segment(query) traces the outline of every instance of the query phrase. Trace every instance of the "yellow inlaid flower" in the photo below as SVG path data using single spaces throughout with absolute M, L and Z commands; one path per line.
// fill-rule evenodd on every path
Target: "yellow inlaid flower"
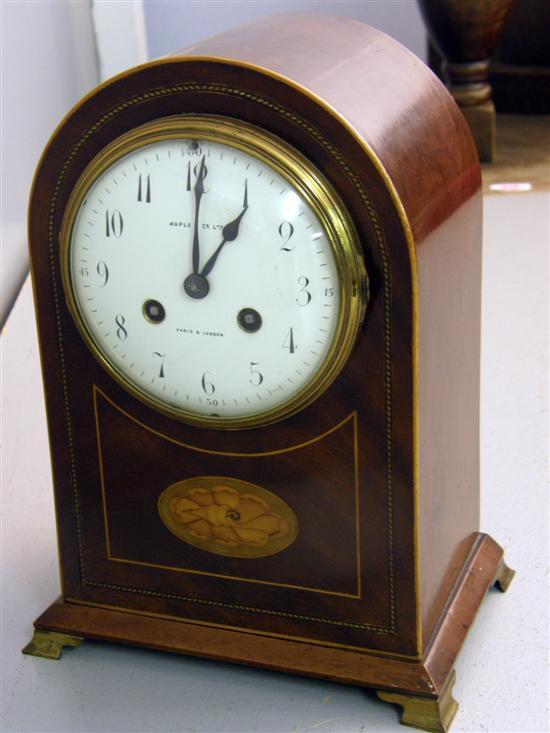
M 277 513 L 271 511 L 268 505 L 261 497 L 246 493 L 242 493 L 228 486 L 218 485 L 211 489 L 201 488 L 194 488 L 184 496 L 176 496 L 169 500 L 169 511 L 176 521 L 185 525 L 190 534 L 201 539 L 209 539 L 229 547 L 244 545 L 255 547 L 264 547 L 271 538 L 284 537 L 289 531 L 289 522 Z

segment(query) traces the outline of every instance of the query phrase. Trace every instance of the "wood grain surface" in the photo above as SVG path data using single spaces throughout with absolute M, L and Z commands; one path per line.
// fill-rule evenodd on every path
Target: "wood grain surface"
M 368 684 L 370 678 L 348 671 L 345 655 L 382 666 L 396 664 L 390 657 L 439 659 L 446 610 L 478 544 L 479 301 L 481 249 L 480 172 L 470 132 L 448 92 L 419 60 L 383 33 L 348 19 L 299 14 L 265 19 L 123 74 L 98 88 L 70 113 L 50 141 L 34 182 L 29 221 L 32 264 L 51 441 L 64 594 L 72 603 L 59 619 L 85 613 L 102 629 L 95 638 L 116 638 L 106 630 L 115 617 L 94 607 L 121 607 L 131 614 L 133 643 L 184 651 L 170 634 L 160 643 L 153 635 L 169 633 L 167 617 L 190 620 L 209 655 Z M 364 323 L 347 366 L 326 393 L 299 414 L 266 428 L 229 432 L 194 428 L 152 410 L 115 384 L 87 349 L 67 311 L 60 278 L 58 235 L 67 200 L 82 171 L 106 144 L 139 124 L 183 113 L 226 115 L 259 126 L 280 137 L 310 159 L 338 191 L 358 230 L 372 290 Z M 195 475 L 231 475 L 255 483 L 281 497 L 296 513 L 301 530 L 292 546 L 272 557 L 244 561 L 210 554 L 178 542 L 155 512 L 158 496 L 171 484 Z M 261 636 L 263 653 L 275 644 L 278 661 L 215 646 L 242 634 Z M 318 660 L 310 666 L 280 640 L 288 637 Z M 377 674 L 375 685 L 410 689 L 410 682 L 384 682 L 386 672 Z M 453 665 L 447 658 L 437 673 L 438 686 Z M 327 645 L 339 650 L 340 668 L 324 650 Z M 480 600 L 477 593 L 464 613 L 473 615 Z M 454 660 L 461 642 L 446 647 Z M 197 652 L 187 639 L 184 650 Z
M 159 618 L 115 607 L 107 608 L 59 599 L 34 623 L 37 629 L 67 633 L 87 638 L 148 647 L 154 649 L 193 655 L 334 680 L 356 685 L 396 691 L 437 698 L 446 687 L 457 656 L 482 601 L 497 576 L 502 558 L 502 549 L 487 535 L 478 534 L 473 548 L 447 604 L 447 614 L 441 623 L 423 660 L 406 660 L 298 642 L 288 639 L 205 626 L 174 617 Z

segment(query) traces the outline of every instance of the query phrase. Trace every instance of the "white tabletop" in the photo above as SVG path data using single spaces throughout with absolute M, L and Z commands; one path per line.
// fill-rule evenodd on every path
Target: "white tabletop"
M 378 700 L 374 694 L 353 687 L 105 643 L 87 642 L 77 649 L 65 651 L 59 663 L 21 655 L 20 650 L 31 638 L 33 621 L 60 593 L 48 447 L 31 288 L 27 281 L 2 334 L 2 733 L 59 733 L 164 732 L 195 733 L 339 733 L 404 731 L 398 724 L 398 709 Z M 547 682 L 548 602 L 547 566 L 548 480 L 546 460 L 548 452 L 548 290 L 549 198 L 547 193 L 489 195 L 485 200 L 482 378 L 482 528 L 505 547 L 507 561 L 518 573 L 506 595 L 490 590 L 458 660 L 455 694 L 460 706 L 452 731 L 530 732 L 549 730 Z

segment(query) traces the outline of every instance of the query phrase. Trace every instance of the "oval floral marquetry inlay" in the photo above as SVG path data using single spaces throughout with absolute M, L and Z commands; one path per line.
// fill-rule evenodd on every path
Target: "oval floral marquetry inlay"
M 159 497 L 158 506 L 160 516 L 166 526 L 180 539 L 207 552 L 235 557 L 256 558 L 275 554 L 289 546 L 296 538 L 298 531 L 298 521 L 292 509 L 277 495 L 257 485 L 229 477 L 196 477 L 171 484 Z

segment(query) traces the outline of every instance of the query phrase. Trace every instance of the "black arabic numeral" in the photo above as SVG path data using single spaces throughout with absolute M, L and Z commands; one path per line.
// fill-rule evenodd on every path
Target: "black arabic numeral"
M 199 156 L 199 158 L 202 154 L 202 149 L 200 144 L 198 141 L 194 140 L 189 143 L 188 148 L 188 152 L 187 154 L 191 156 Z
M 298 279 L 298 284 L 300 287 L 299 295 L 296 299 L 296 303 L 300 306 L 303 307 L 308 305 L 312 298 L 311 293 L 307 290 L 310 280 L 305 276 L 300 276 Z
M 294 244 L 289 247 L 288 244 L 294 233 L 294 227 L 291 222 L 287 221 L 283 221 L 278 228 L 278 232 L 280 237 L 285 240 L 284 244 L 281 248 L 280 251 L 290 252 L 294 250 Z
M 111 235 L 117 238 L 120 238 L 123 232 L 123 227 L 124 225 L 123 218 L 120 211 L 116 208 L 110 216 L 108 209 L 105 213 L 106 231 L 106 237 L 111 237 Z
M 186 190 L 190 192 L 192 189 L 192 177 L 197 178 L 198 174 L 200 170 L 200 162 L 192 166 L 192 162 L 188 160 L 187 171 Z M 204 165 L 203 170 L 202 180 L 204 181 L 208 173 L 208 169 L 206 165 Z
M 103 283 L 99 286 L 103 288 L 107 284 L 109 277 L 109 271 L 107 266 L 104 261 L 99 261 L 96 268 L 98 275 L 103 278 Z
M 250 384 L 254 387 L 259 387 L 262 383 L 264 379 L 263 374 L 259 370 L 254 368 L 260 364 L 257 362 L 250 362 L 250 373 L 249 380 Z
M 202 163 L 198 162 L 194 165 L 193 170 L 193 174 L 197 177 L 200 171 L 201 167 L 201 164 Z M 203 166 L 203 171 L 202 178 L 203 180 L 207 177 L 208 173 L 208 169 L 205 163 Z
M 204 391 L 207 395 L 213 395 L 215 392 L 215 387 L 213 383 L 207 379 L 207 375 L 209 376 L 212 374 L 208 371 L 205 371 L 202 376 L 201 384 Z
M 151 201 L 150 174 L 147 174 L 145 180 L 145 184 L 146 185 L 142 186 L 142 175 L 140 172 L 138 180 L 138 188 L 137 201 L 140 202 L 150 203 Z
M 126 341 L 128 334 L 125 324 L 126 321 L 124 316 L 118 313 L 115 318 L 115 322 L 117 326 L 116 334 L 119 340 Z
M 293 331 L 293 327 L 291 327 L 284 340 L 282 346 L 283 348 L 288 349 L 290 354 L 294 354 L 297 349 L 297 344 L 295 343 Z
M 167 354 L 162 354 L 158 352 L 153 352 L 153 356 L 156 356 L 160 358 L 160 363 L 159 378 L 163 378 L 165 377 L 164 366 L 166 355 Z

